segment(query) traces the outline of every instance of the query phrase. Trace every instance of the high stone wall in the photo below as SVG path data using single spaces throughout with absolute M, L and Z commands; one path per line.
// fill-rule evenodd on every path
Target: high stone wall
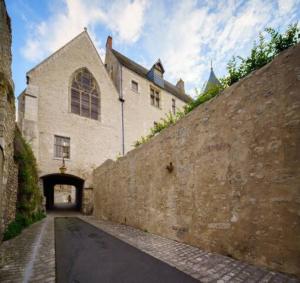
M 94 215 L 98 218 L 122 223 L 199 247 L 205 250 L 216 252 L 276 270 L 300 276 L 300 128 L 300 44 L 277 57 L 269 64 L 238 82 L 210 101 L 200 106 L 174 125 L 163 131 L 149 142 L 130 152 L 124 157 L 115 162 L 108 160 L 94 171 Z M 171 161 L 174 167 L 172 173 L 165 168 Z
M 9 222 L 15 218 L 17 195 L 17 167 L 14 160 L 14 142 L 15 120 L 15 100 L 13 92 L 13 84 L 11 70 L 12 55 L 11 54 L 11 32 L 10 19 L 7 13 L 4 0 L 0 0 L 0 82 L 0 240 L 2 240 L 2 234 Z

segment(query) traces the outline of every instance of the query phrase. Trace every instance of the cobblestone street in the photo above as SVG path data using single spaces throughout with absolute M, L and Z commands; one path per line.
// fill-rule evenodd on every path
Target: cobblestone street
M 81 219 L 114 236 L 129 244 L 178 269 L 188 274 L 202 282 L 300 282 L 300 281 L 282 274 L 273 272 L 244 263 L 221 255 L 205 252 L 197 248 L 141 231 L 134 228 L 105 221 L 96 220 L 92 217 L 77 215 Z M 54 218 L 56 215 L 50 214 L 43 221 L 39 222 L 24 230 L 22 234 L 15 238 L 2 244 L 0 248 L 1 261 L 0 270 L 0 282 L 55 282 Z

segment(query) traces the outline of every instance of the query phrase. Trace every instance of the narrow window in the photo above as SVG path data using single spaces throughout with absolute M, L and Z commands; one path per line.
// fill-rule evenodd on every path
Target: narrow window
M 136 81 L 132 80 L 131 83 L 131 88 L 133 91 L 138 93 L 138 83 Z
M 155 93 L 153 89 L 151 87 L 150 92 L 150 99 L 151 105 L 155 105 Z
M 174 99 L 172 99 L 172 112 L 175 116 L 176 112 L 176 100 Z
M 100 97 L 100 93 L 98 85 L 94 77 L 86 68 L 82 68 L 75 72 L 73 76 L 71 88 L 71 112 L 85 117 L 93 119 L 98 120 L 99 116 Z
M 70 157 L 70 138 L 68 137 L 56 136 L 55 134 L 54 139 L 55 137 L 54 144 L 54 157 L 59 158 L 64 158 L 62 157 L 69 159 Z
M 158 108 L 160 108 L 160 95 L 158 91 L 156 91 L 155 94 L 155 106 Z
M 110 77 L 113 78 L 113 66 L 111 66 L 110 71 Z
M 161 105 L 160 100 L 160 92 L 157 90 L 151 87 L 150 88 L 150 99 L 151 105 L 156 106 L 154 107 L 160 108 Z

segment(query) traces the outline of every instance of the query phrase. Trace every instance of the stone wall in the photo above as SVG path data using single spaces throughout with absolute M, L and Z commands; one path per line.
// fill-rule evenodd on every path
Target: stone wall
M 0 221 L 0 239 L 2 239 L 3 232 L 8 223 L 15 218 L 17 191 L 17 167 L 14 161 L 14 142 L 15 120 L 15 101 L 13 91 L 14 86 L 12 81 L 11 66 L 12 59 L 11 52 L 11 32 L 10 19 L 7 13 L 4 0 L 0 0 L 0 39 L 1 37 L 0 46 Z
M 83 193 L 82 209 L 81 210 L 83 214 L 87 215 L 91 215 L 93 212 L 93 201 L 94 203 L 93 196 L 93 188 L 84 188 Z
M 18 185 L 18 168 L 16 163 L 14 159 L 14 149 L 15 127 L 15 109 L 14 100 L 6 103 L 6 109 L 5 126 L 4 139 L 5 143 L 4 152 L 3 182 L 3 184 L 5 189 L 3 195 L 3 222 L 4 228 L 13 220 L 15 219 Z
M 269 64 L 229 88 L 220 95 L 200 106 L 174 125 L 165 130 L 149 142 L 130 152 L 124 157 L 115 162 L 108 160 L 94 171 L 94 213 L 97 218 L 123 223 L 202 248 L 206 250 L 220 253 L 276 270 L 300 276 L 300 149 L 300 44 L 284 52 Z

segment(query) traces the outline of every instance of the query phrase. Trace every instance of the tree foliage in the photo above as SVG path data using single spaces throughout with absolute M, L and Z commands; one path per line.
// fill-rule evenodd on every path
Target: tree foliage
M 38 183 L 38 176 L 36 160 L 30 146 L 23 138 L 18 128 L 15 133 L 15 160 L 18 165 L 18 197 L 17 208 L 20 213 L 29 217 L 34 213 L 41 207 L 42 201 L 42 197 L 40 189 Z
M 266 40 L 265 36 L 260 32 L 258 42 L 255 41 L 248 57 L 244 58 L 239 56 L 238 57 L 234 57 L 228 62 L 227 67 L 228 74 L 223 80 L 224 86 L 229 86 L 238 81 L 249 74 L 253 71 L 258 69 L 270 62 L 281 52 L 286 49 L 296 44 L 299 40 L 299 32 L 298 23 L 296 23 L 288 26 L 287 30 L 282 34 L 272 28 L 266 28 L 265 32 L 269 39 L 270 40 Z
M 227 76 L 220 78 L 221 86 L 214 86 L 204 93 L 199 92 L 196 88 L 196 98 L 184 107 L 182 111 L 178 111 L 174 116 L 170 111 L 165 117 L 155 124 L 153 128 L 150 129 L 150 134 L 137 140 L 134 145 L 136 147 L 148 141 L 152 137 L 158 134 L 164 129 L 177 122 L 181 118 L 201 104 L 211 99 L 220 93 L 227 87 L 233 84 L 254 71 L 262 67 L 273 60 L 280 52 L 298 43 L 300 35 L 297 22 L 288 26 L 287 30 L 282 34 L 272 28 L 266 28 L 265 32 L 268 37 L 268 41 L 262 33 L 259 34 L 258 42 L 255 41 L 248 57 L 244 58 L 240 56 L 236 57 L 234 55 L 227 65 Z

